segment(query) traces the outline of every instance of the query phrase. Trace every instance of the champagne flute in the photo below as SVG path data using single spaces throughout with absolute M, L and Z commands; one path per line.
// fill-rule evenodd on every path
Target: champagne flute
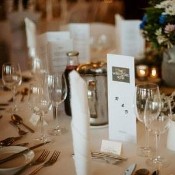
M 161 134 L 165 133 L 165 131 L 167 131 L 170 125 L 170 121 L 172 116 L 171 105 L 169 98 L 160 99 L 160 97 L 159 96 L 155 96 L 152 98 L 148 98 L 146 102 L 145 109 L 144 114 L 145 112 L 145 116 L 144 118 L 146 127 L 154 134 L 155 134 L 156 145 L 156 149 L 155 156 L 152 157 L 154 158 L 149 159 L 146 161 L 148 165 L 154 166 L 159 169 L 159 168 L 168 166 L 169 164 L 168 160 L 159 155 L 160 154 L 159 149 L 159 143 Z
M 42 142 L 44 142 L 48 141 L 48 136 L 47 138 L 44 125 L 44 117 L 45 115 L 48 111 L 51 104 L 48 93 L 47 88 L 44 87 L 46 86 L 42 84 L 40 85 L 36 84 L 32 84 L 31 86 L 30 84 L 30 89 L 29 98 L 28 100 L 29 106 L 33 113 L 36 114 L 36 117 L 39 116 L 39 118 L 36 118 L 36 121 L 39 121 L 40 125 L 40 137 L 38 138 L 35 139 L 38 140 Z
M 11 89 L 11 90 L 13 94 L 13 106 L 12 111 L 16 111 L 17 109 L 16 101 L 15 98 L 16 90 L 19 85 L 21 85 L 22 81 L 22 78 L 20 66 L 19 64 L 5 63 L 4 65 L 3 63 L 2 70 L 2 80 L 4 85 L 10 89 Z
M 60 104 L 64 101 L 67 95 L 67 87 L 65 78 L 64 74 L 60 73 L 55 73 L 53 74 L 48 74 L 47 78 L 48 84 L 47 82 L 48 86 L 49 95 L 53 109 L 54 124 L 55 126 L 48 132 L 52 135 L 60 135 L 62 134 L 67 130 L 59 124 L 58 119 L 58 108 Z
M 137 119 L 142 123 L 144 124 L 145 130 L 145 142 L 143 147 L 142 145 L 139 149 L 139 155 L 145 157 L 151 156 L 152 152 L 152 149 L 150 148 L 149 141 L 149 131 L 146 127 L 144 121 L 144 113 L 146 101 L 148 97 L 153 97 L 156 93 L 158 96 L 159 92 L 159 88 L 157 84 L 149 83 L 146 83 L 142 84 L 138 84 L 136 87 L 136 109 L 135 107 Z

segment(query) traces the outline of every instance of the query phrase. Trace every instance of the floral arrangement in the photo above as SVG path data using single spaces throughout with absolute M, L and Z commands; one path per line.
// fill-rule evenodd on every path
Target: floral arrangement
M 146 40 L 150 42 L 153 46 L 154 47 L 161 50 L 172 48 L 175 44 L 175 0 L 150 0 L 149 5 L 150 3 L 150 7 L 146 8 L 146 12 L 140 25 L 140 28 Z

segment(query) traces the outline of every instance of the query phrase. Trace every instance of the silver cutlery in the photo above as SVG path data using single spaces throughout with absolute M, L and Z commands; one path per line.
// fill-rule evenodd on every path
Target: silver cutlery
M 153 175 L 159 175 L 159 170 L 155 170 L 152 174 Z
M 136 164 L 131 164 L 130 166 L 125 169 L 127 170 L 125 170 L 123 175 L 132 175 L 133 171 L 135 170 Z
M 18 134 L 22 136 L 27 134 L 28 132 L 25 131 L 21 129 L 17 123 L 13 121 L 9 121 L 10 124 L 18 129 Z
M 17 124 L 20 125 L 21 124 L 27 129 L 31 132 L 34 133 L 34 130 L 28 126 L 24 123 L 22 118 L 18 115 L 17 114 L 13 114 L 11 117 L 12 121 L 13 121 Z
M 150 173 L 148 169 L 142 168 L 137 170 L 137 171 L 135 171 L 135 175 L 149 175 Z M 154 171 L 152 175 L 156 175 L 156 174 L 154 174 Z M 157 174 L 157 175 L 159 175 Z
M 29 143 L 27 142 L 24 143 L 14 144 L 11 146 L 21 146 L 25 147 L 29 145 Z
M 44 163 L 44 162 L 48 156 L 50 152 L 44 149 L 40 155 L 37 159 L 33 161 L 28 164 L 27 164 L 13 175 L 19 175 L 23 172 L 28 168 L 32 166 L 38 165 L 42 163 Z
M 0 160 L 0 164 L 2 164 L 6 162 L 14 159 L 20 156 L 29 151 L 37 148 L 47 144 L 47 143 L 51 143 L 49 142 L 43 142 L 45 143 L 41 143 L 25 149 L 24 150 L 17 153 L 15 153 L 5 158 L 1 159 Z
M 58 151 L 54 151 L 54 152 L 50 158 L 50 159 L 40 166 L 30 173 L 29 175 L 34 175 L 35 174 L 43 168 L 46 167 L 53 165 L 55 163 L 56 163 L 57 160 L 60 154 L 60 152 Z
M 93 159 L 105 161 L 106 163 L 116 165 L 122 162 L 122 160 L 112 158 L 108 157 L 92 157 Z
M 5 107 L 9 105 L 8 103 L 0 103 L 0 104 L 1 107 Z
M 0 103 L 0 110 L 5 110 L 6 108 L 9 104 L 7 103 Z
M 91 156 L 94 158 L 110 158 L 120 160 L 127 160 L 127 158 L 125 157 L 123 157 L 119 155 L 110 153 L 102 152 L 91 152 Z
M 22 97 L 21 98 L 21 102 L 25 101 L 24 100 L 24 98 L 27 94 L 28 96 L 28 88 L 24 88 L 21 92 Z
M 16 141 L 22 138 L 21 136 L 17 137 L 9 137 L 5 139 L 0 141 L 0 146 L 10 146 L 11 145 Z

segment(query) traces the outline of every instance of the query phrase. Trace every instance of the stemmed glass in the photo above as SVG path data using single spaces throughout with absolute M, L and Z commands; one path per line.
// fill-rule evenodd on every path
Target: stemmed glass
M 169 98 L 160 99 L 160 97 L 158 96 L 153 96 L 152 98 L 148 98 L 146 102 L 145 109 L 145 116 L 144 118 L 146 127 L 152 132 L 155 134 L 156 146 L 156 150 L 155 155 L 153 158 L 149 159 L 146 161 L 148 165 L 154 166 L 157 168 L 165 167 L 169 164 L 168 160 L 167 160 L 159 155 L 159 150 L 158 152 L 159 147 L 159 143 L 161 134 L 165 133 L 165 131 L 169 128 L 170 124 L 171 116 L 172 118 L 171 104 Z
M 17 109 L 16 101 L 15 98 L 16 90 L 19 85 L 21 85 L 22 81 L 22 78 L 20 66 L 19 64 L 5 63 L 4 65 L 3 63 L 2 70 L 2 80 L 4 85 L 10 89 L 11 89 L 11 90 L 13 94 L 13 106 L 12 111 L 16 111 Z
M 137 119 L 142 123 L 144 124 L 145 130 L 145 145 L 140 147 L 139 150 L 139 155 L 145 157 L 151 156 L 152 152 L 152 149 L 150 148 L 149 141 L 149 130 L 146 128 L 144 118 L 144 114 L 145 106 L 147 98 L 152 97 L 156 94 L 157 95 L 159 95 L 159 88 L 157 84 L 151 83 L 146 83 L 142 84 L 138 84 L 136 87 L 136 102 L 135 107 Z
M 58 121 L 58 108 L 60 104 L 64 101 L 67 95 L 67 88 L 66 81 L 64 75 L 64 74 L 59 73 L 56 73 L 52 74 L 48 74 L 47 78 L 48 84 L 47 82 L 48 86 L 49 96 L 52 104 L 53 110 L 54 120 L 54 124 L 56 124 L 56 125 L 49 133 L 52 135 L 60 135 L 64 133 L 65 133 L 66 129 L 59 124 Z
M 35 139 L 38 140 L 42 142 L 44 142 L 48 141 L 49 138 L 46 135 L 44 124 L 44 117 L 45 115 L 48 111 L 51 104 L 48 93 L 47 88 L 48 87 L 42 84 L 31 84 L 30 87 L 29 98 L 28 100 L 29 106 L 33 113 L 36 114 L 36 119 L 36 121 L 40 121 L 37 123 L 40 123 L 40 137 Z M 38 117 L 39 115 L 39 118 L 37 118 Z

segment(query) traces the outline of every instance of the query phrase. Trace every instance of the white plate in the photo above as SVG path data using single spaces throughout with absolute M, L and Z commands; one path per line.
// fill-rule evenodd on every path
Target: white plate
M 35 155 L 33 151 L 32 150 L 14 159 L 9 161 L 2 164 L 0 164 L 0 174 L 2 173 L 4 175 L 8 175 L 13 174 L 18 170 L 30 162 L 31 162 Z M 2 159 L 9 156 L 9 155 L 20 152 L 21 151 L 26 149 L 26 147 L 16 146 L 10 146 L 6 147 L 0 148 L 0 159 Z

